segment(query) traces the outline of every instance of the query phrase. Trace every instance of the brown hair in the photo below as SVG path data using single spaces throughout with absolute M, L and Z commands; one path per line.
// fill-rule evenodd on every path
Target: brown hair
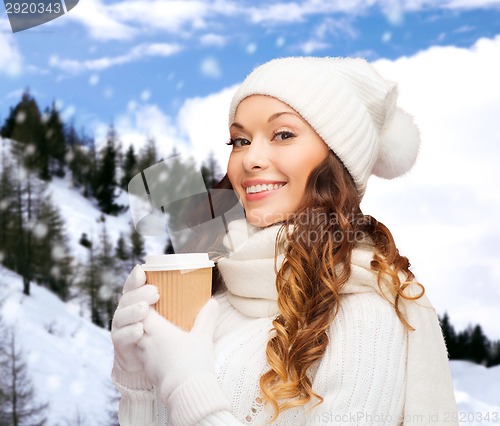
M 407 328 L 412 329 L 403 316 L 398 306 L 399 298 L 418 299 L 425 290 L 420 284 L 421 293 L 415 297 L 406 296 L 403 291 L 414 278 L 408 259 L 399 254 L 391 233 L 384 225 L 370 216 L 363 215 L 360 208 L 360 199 L 351 176 L 336 155 L 331 150 L 326 159 L 314 169 L 308 179 L 303 203 L 297 212 L 282 226 L 278 239 L 286 233 L 285 244 L 278 248 L 284 250 L 285 260 L 277 274 L 278 305 L 280 313 L 273 322 L 274 332 L 267 345 L 266 354 L 270 370 L 260 377 L 260 386 L 264 397 L 274 408 L 276 418 L 282 410 L 306 404 L 315 396 L 321 404 L 322 398 L 313 391 L 308 369 L 323 356 L 328 344 L 328 328 L 339 310 L 341 290 L 351 275 L 351 252 L 360 241 L 373 245 L 375 253 L 371 266 L 378 274 L 378 287 L 384 284 L 392 295 L 394 308 L 398 317 Z M 401 271 L 406 279 L 402 283 L 399 275 Z
M 298 211 L 283 224 L 276 240 L 285 242 L 276 246 L 276 254 L 282 250 L 286 256 L 276 278 L 279 314 L 273 322 L 273 326 L 266 350 L 266 355 L 270 370 L 260 377 L 260 386 L 263 397 L 274 408 L 275 418 L 284 410 L 303 405 L 316 398 L 320 404 L 323 398 L 314 392 L 308 372 L 311 366 L 323 356 L 328 344 L 328 328 L 339 311 L 341 290 L 351 275 L 351 252 L 360 241 L 373 245 L 375 254 L 371 266 L 377 273 L 379 290 L 387 298 L 385 290 L 389 291 L 396 314 L 405 327 L 412 329 L 399 309 L 399 299 L 418 299 L 424 292 L 423 286 L 418 283 L 422 292 L 414 298 L 404 294 L 404 290 L 414 279 L 408 259 L 400 255 L 391 233 L 387 227 L 370 216 L 361 214 L 360 198 L 350 174 L 332 150 L 327 157 L 312 171 L 307 181 L 304 199 Z M 213 294 L 224 289 L 223 279 L 216 266 L 213 276 Z M 225 176 L 214 189 L 232 189 L 229 179 Z M 404 281 L 400 281 L 400 272 L 405 277 Z

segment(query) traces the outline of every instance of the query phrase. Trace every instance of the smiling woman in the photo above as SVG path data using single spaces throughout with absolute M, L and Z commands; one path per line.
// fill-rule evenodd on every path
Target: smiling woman
M 373 217 L 363 214 L 359 206 L 371 174 L 393 179 L 407 172 L 416 160 L 420 139 L 411 117 L 396 106 L 397 92 L 395 84 L 383 79 L 362 59 L 297 57 L 273 60 L 255 69 L 240 86 L 231 103 L 229 117 L 231 154 L 221 188 L 233 188 L 245 212 L 245 219 L 230 222 L 224 240 L 228 254 L 218 260 L 214 280 L 215 297 L 201 310 L 190 333 L 177 328 L 150 308 L 159 299 L 157 289 L 145 283 L 144 271 L 137 266 L 124 284 L 124 294 L 113 319 L 112 337 L 115 348 L 113 381 L 122 394 L 119 419 L 122 425 L 307 425 L 318 424 L 411 425 L 457 425 L 457 415 L 446 349 L 436 313 L 410 269 L 410 261 L 399 253 L 390 231 Z
M 247 221 L 254 226 L 263 227 L 284 221 L 296 211 L 303 198 L 307 180 L 312 170 L 328 156 L 328 147 L 307 122 L 284 103 L 270 96 L 254 95 L 242 101 L 238 108 L 234 123 L 230 126 L 231 138 L 229 143 L 233 148 L 228 164 L 227 175 L 245 210 Z

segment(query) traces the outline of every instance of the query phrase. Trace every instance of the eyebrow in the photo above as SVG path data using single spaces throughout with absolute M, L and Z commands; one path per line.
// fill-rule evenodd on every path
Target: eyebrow
M 288 114 L 296 116 L 297 118 L 301 118 L 297 113 L 286 111 L 282 111 L 284 112 L 278 112 L 273 114 L 268 118 L 267 123 L 269 123 L 281 116 L 285 114 Z M 242 124 L 235 122 L 233 123 L 232 123 L 230 127 L 234 127 L 238 128 L 242 130 L 245 130 L 244 126 Z

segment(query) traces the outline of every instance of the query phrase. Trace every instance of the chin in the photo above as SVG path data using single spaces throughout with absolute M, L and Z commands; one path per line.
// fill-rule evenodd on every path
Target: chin
M 248 223 L 255 227 L 262 228 L 270 226 L 284 221 L 285 217 L 282 213 L 265 213 L 253 211 L 246 214 L 246 219 Z

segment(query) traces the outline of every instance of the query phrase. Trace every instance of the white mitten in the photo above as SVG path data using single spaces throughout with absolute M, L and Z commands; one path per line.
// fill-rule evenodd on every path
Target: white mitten
M 212 412 L 224 409 L 230 409 L 229 404 L 218 384 L 214 370 L 214 358 L 213 337 L 220 307 L 215 299 L 210 299 L 200 311 L 190 332 L 186 332 L 165 319 L 152 309 L 144 321 L 144 335 L 139 339 L 137 353 L 142 361 L 148 378 L 159 389 L 161 399 L 169 408 L 172 425 L 181 424 L 194 424 L 204 416 Z
M 112 324 L 111 336 L 114 347 L 114 370 L 113 374 L 118 382 L 126 381 L 135 383 L 119 383 L 125 386 L 135 387 L 139 383 L 145 385 L 145 377 L 143 365 L 141 361 L 137 356 L 135 348 L 138 341 L 143 334 L 143 323 L 141 322 L 147 315 L 149 310 L 149 306 L 157 302 L 159 298 L 158 289 L 154 286 L 150 285 L 146 285 L 146 277 L 144 272 L 138 264 L 132 271 L 125 282 L 123 289 L 123 295 L 114 314 Z M 134 373 L 142 373 L 138 375 Z

